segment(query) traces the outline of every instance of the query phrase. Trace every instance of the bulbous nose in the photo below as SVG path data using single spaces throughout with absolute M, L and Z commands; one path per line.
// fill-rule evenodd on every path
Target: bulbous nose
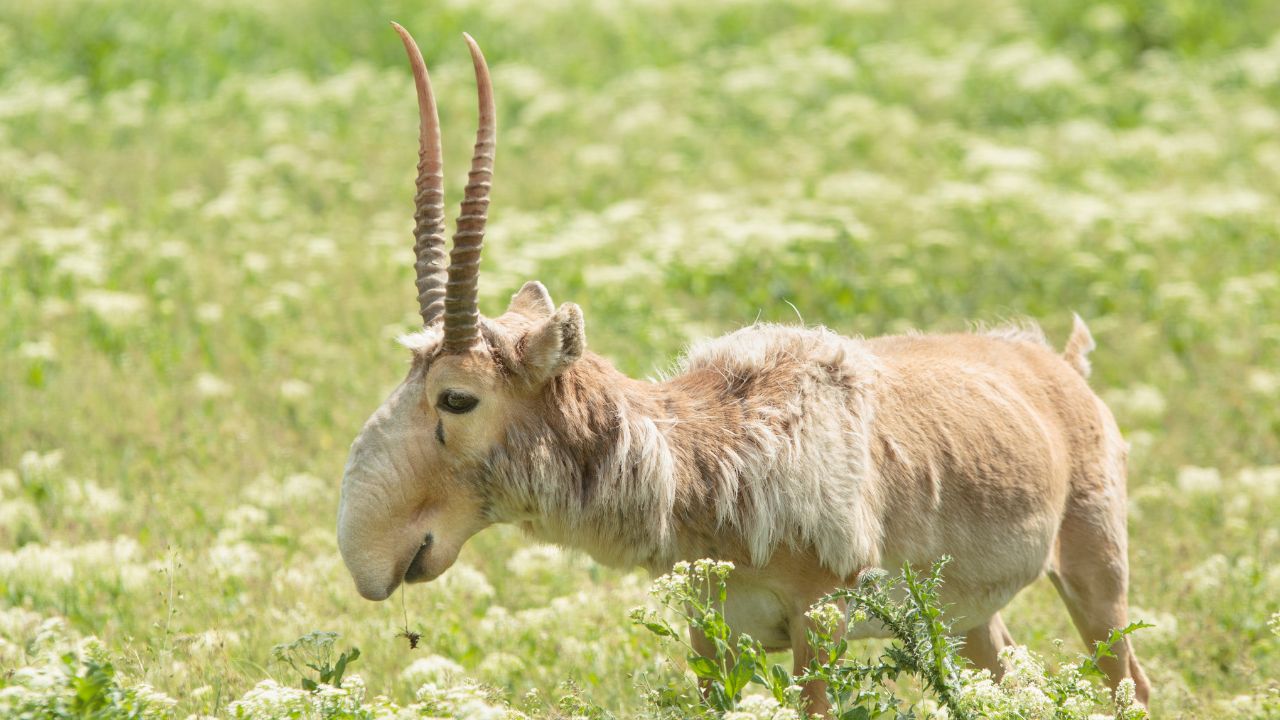
M 364 599 L 377 602 L 385 600 L 390 597 L 400 583 L 396 582 L 380 587 L 371 587 L 361 584 L 358 579 L 356 582 L 357 591 Z
M 400 523 L 392 511 L 391 496 L 377 479 L 357 472 L 351 472 L 350 467 L 343 480 L 343 488 L 338 515 L 337 529 L 338 549 L 360 595 L 369 600 L 383 600 L 390 596 L 403 580 L 403 546 L 413 541 L 399 536 L 393 529 Z

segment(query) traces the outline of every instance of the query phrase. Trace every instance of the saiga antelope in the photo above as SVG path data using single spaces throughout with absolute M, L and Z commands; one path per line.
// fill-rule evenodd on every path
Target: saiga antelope
M 556 307 L 540 282 L 527 282 L 496 319 L 477 313 L 477 279 L 494 162 L 496 123 L 489 71 L 477 44 L 467 35 L 479 90 L 479 126 L 472 164 L 446 268 L 441 145 L 436 107 L 423 58 L 408 32 L 396 25 L 412 65 L 420 112 L 420 147 L 415 201 L 416 283 L 423 330 L 403 339 L 413 358 L 408 375 L 367 422 L 351 448 L 343 479 L 338 522 L 339 549 L 361 595 L 382 601 L 403 582 L 429 582 L 450 567 L 467 539 L 493 523 L 516 523 L 535 539 L 584 550 L 604 564 L 666 572 L 676 560 L 710 557 L 735 561 L 726 611 L 730 624 L 774 649 L 793 649 L 797 671 L 808 664 L 804 613 L 811 603 L 870 567 L 923 566 L 950 554 L 944 593 L 967 657 L 999 675 L 998 651 L 1013 642 L 998 612 L 1019 590 L 1047 571 L 1088 644 L 1127 624 L 1126 446 L 1111 414 L 1086 383 L 1093 340 L 1079 317 L 1063 354 L 1053 353 L 1038 330 L 855 339 L 812 328 L 757 325 L 694 346 L 671 377 L 654 382 L 632 380 L 587 348 L 582 313 L 573 302 Z M 1112 684 L 1131 677 L 1143 703 L 1148 696 L 1147 680 L 1126 638 L 1102 664 Z M 816 709 L 822 707 L 821 689 L 808 688 Z M 876 631 L 855 626 L 854 637 Z

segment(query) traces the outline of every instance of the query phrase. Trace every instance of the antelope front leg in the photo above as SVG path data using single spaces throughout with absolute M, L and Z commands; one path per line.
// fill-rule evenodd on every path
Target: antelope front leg
M 829 662 L 829 658 L 819 657 L 819 653 L 824 652 L 822 647 L 815 648 L 809 644 L 809 631 L 814 631 L 814 635 L 838 641 L 847 637 L 849 621 L 847 603 L 843 600 L 837 600 L 833 603 L 835 612 L 828 607 L 817 609 L 812 605 L 793 617 L 789 625 L 794 664 L 793 675 L 800 676 L 807 674 L 813 661 Z M 806 713 L 822 717 L 833 717 L 833 711 L 827 683 L 820 681 L 810 681 L 802 685 L 802 697 L 807 702 Z M 814 593 L 813 604 L 835 588 L 825 588 L 820 592 Z M 815 610 L 813 618 L 809 614 L 810 608 Z M 834 709 L 843 712 L 843 708 L 838 707 Z
M 809 645 L 804 631 L 807 626 L 807 618 L 802 617 L 800 622 L 792 624 L 801 626 L 799 631 L 792 631 L 793 671 L 793 676 L 801 676 L 807 672 L 811 661 L 815 659 L 814 651 Z M 801 696 L 806 701 L 806 712 L 810 714 L 825 717 L 829 715 L 831 708 L 827 695 L 827 683 L 820 681 L 811 681 L 803 684 Z

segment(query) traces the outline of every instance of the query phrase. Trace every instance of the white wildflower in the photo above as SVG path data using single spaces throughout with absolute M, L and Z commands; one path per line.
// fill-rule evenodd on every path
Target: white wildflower
M 46 337 L 39 340 L 27 341 L 21 344 L 17 349 L 17 355 L 23 359 L 50 362 L 55 360 L 57 356 L 56 350 L 52 342 L 49 338 Z
M 24 643 L 35 635 L 36 630 L 44 620 L 42 616 L 29 609 L 18 607 L 0 609 L 0 638 Z
M 235 542 L 230 544 L 216 543 L 210 547 L 207 554 L 209 566 L 222 575 L 228 577 L 246 578 L 255 575 L 262 569 L 262 558 L 259 552 L 250 544 L 243 542 Z
M 146 299 L 139 295 L 122 292 L 103 290 L 89 290 L 82 293 L 79 299 L 80 305 L 108 325 L 115 327 L 123 327 L 139 322 L 146 308 Z
M 530 577 L 549 572 L 563 572 L 568 566 L 568 555 L 562 550 L 556 546 L 539 544 L 520 548 L 511 556 L 506 565 L 508 571 L 518 577 Z
M 213 374 L 202 372 L 196 376 L 194 386 L 196 394 L 203 398 L 211 399 L 229 396 L 233 391 L 233 386 L 229 383 Z
M 496 678 L 501 679 L 522 677 L 526 671 L 526 664 L 518 655 L 498 651 L 491 653 L 483 659 L 477 669 L 479 674 L 487 678 Z
M 36 451 L 26 451 L 20 457 L 18 467 L 19 473 L 24 477 L 40 477 L 50 475 L 61 467 L 64 454 L 60 448 L 43 454 Z
M 287 401 L 295 402 L 304 400 L 310 396 L 312 391 L 311 385 L 304 381 L 297 379 L 288 379 L 281 382 L 279 390 L 281 397 Z
M 458 685 L 444 686 L 430 682 L 421 686 L 414 695 L 419 706 L 414 708 L 422 715 L 434 717 L 454 717 L 478 720 L 514 720 L 524 715 L 502 705 L 488 695 L 483 688 L 470 679 Z
M 44 586 L 68 584 L 74 580 L 82 583 L 94 580 L 118 581 L 140 566 L 139 559 L 141 549 L 136 539 L 120 536 L 112 540 L 97 540 L 78 545 L 69 546 L 56 541 L 49 544 L 29 543 L 13 551 L 0 553 L 0 576 L 20 577 L 30 584 Z
M 319 478 L 308 474 L 296 473 L 286 476 L 281 486 L 281 501 L 286 506 L 295 506 L 302 503 L 311 501 L 318 497 L 322 497 L 329 489 L 329 484 Z
M 1193 466 L 1186 466 L 1179 469 L 1177 476 L 1177 486 L 1183 493 L 1200 494 L 1210 494 L 1219 492 L 1223 486 L 1220 472 L 1215 468 L 1209 468 Z
M 242 538 L 261 531 L 268 523 L 270 518 L 267 512 L 262 508 L 247 504 L 241 504 L 227 512 L 223 517 L 223 531 L 226 537 Z
M 1199 592 L 1211 592 L 1221 587 L 1231 574 L 1231 563 L 1223 554 L 1214 554 L 1191 570 L 1186 572 L 1185 576 L 1191 583 L 1193 589 Z
M 595 169 L 608 170 L 621 167 L 626 159 L 623 153 L 617 146 L 602 144 L 586 144 L 576 150 L 573 156 L 576 164 L 587 170 Z
M 1117 717 L 1129 717 L 1127 711 L 1140 707 L 1136 697 L 1136 686 L 1133 678 L 1123 678 L 1116 687 L 1115 696 L 1115 704 L 1118 711 Z
M 787 708 L 783 708 L 775 698 L 757 695 L 750 695 L 742 698 L 735 710 L 728 712 L 723 715 L 724 720 L 800 720 L 801 717 L 797 711 Z
M 1280 395 L 1280 372 L 1275 372 L 1258 368 L 1252 368 L 1247 375 L 1247 386 L 1254 392 L 1264 397 L 1270 398 Z
M 1280 496 L 1280 465 L 1243 468 L 1238 475 L 1239 483 L 1257 497 L 1268 498 Z
M 1166 407 L 1165 398 L 1157 388 L 1146 384 L 1136 384 L 1125 389 L 1109 392 L 1106 397 L 1108 404 L 1121 414 L 1126 415 L 1136 421 L 1150 421 L 1158 419 L 1164 414 Z
M 281 298 L 275 294 L 265 298 L 250 310 L 251 315 L 260 320 L 265 320 L 280 315 L 283 311 L 285 306 Z
M 417 659 L 402 671 L 401 675 L 402 679 L 417 686 L 427 683 L 445 683 L 455 676 L 460 676 L 464 674 L 464 669 L 461 665 L 450 659 L 439 655 L 430 655 Z
M 450 593 L 471 599 L 486 598 L 494 595 L 494 589 L 483 572 L 471 565 L 464 563 L 458 563 L 438 581 L 438 585 Z
M 106 268 L 101 245 L 92 243 L 72 253 L 58 257 L 54 266 L 54 273 L 86 284 L 100 284 L 106 279 Z
M 1060 87 L 1067 87 L 1079 84 L 1083 75 L 1069 57 L 1059 54 L 1055 54 L 1038 58 L 1022 67 L 1017 76 L 1017 83 L 1023 90 L 1036 91 Z
M 223 310 L 222 306 L 216 303 L 206 302 L 196 306 L 195 311 L 195 316 L 198 321 L 204 324 L 214 324 L 220 322 L 223 317 Z
M 153 254 L 157 257 L 167 260 L 181 260 L 186 258 L 190 253 L 190 246 L 186 243 L 175 240 L 166 240 L 160 242 L 154 246 Z M 151 241 L 148 237 L 136 238 L 142 242 L 137 243 L 136 247 L 141 250 L 148 248 Z
M 125 504 L 119 492 L 113 488 L 103 487 L 91 480 L 87 479 L 68 483 L 65 489 L 65 498 L 68 505 L 78 508 L 82 517 L 110 517 L 118 514 L 124 510 Z
M 146 710 L 141 717 L 162 717 L 165 710 L 172 709 L 178 704 L 178 700 L 166 694 L 155 689 L 147 683 L 143 682 L 129 688 L 137 700 Z
M 1133 620 L 1138 620 L 1149 623 L 1155 627 L 1142 630 L 1141 637 L 1145 640 L 1157 640 L 1172 641 L 1177 639 L 1179 628 L 1179 622 L 1177 617 L 1170 612 L 1145 610 L 1132 605 L 1129 610 L 1129 617 Z
M 961 700 L 966 706 L 978 709 L 997 707 L 1003 702 L 1004 694 L 999 686 L 993 679 L 989 670 L 978 670 L 966 669 L 961 671 L 960 696 Z
M 1024 172 L 1033 172 L 1039 169 L 1042 163 L 1042 156 L 1036 151 L 1029 148 L 997 145 L 986 141 L 976 141 L 966 154 L 965 164 L 972 171 L 999 170 L 1008 170 Z
M 239 699 L 231 703 L 229 709 L 232 717 L 263 719 L 307 717 L 312 715 L 313 707 L 310 693 L 302 689 L 280 685 L 276 681 L 268 679 L 260 682 Z
M 844 616 L 843 612 L 836 604 L 828 602 L 813 606 L 806 612 L 806 616 L 822 633 L 828 636 L 836 635 Z
M 11 540 L 19 533 L 34 531 L 38 532 L 42 525 L 39 509 L 36 505 L 26 498 L 17 498 L 9 500 L 0 501 L 0 528 L 4 528 L 0 533 L 0 538 L 8 535 Z
M 265 255 L 254 252 L 247 252 L 242 257 L 242 263 L 246 270 L 253 274 L 261 274 L 270 268 L 270 260 Z

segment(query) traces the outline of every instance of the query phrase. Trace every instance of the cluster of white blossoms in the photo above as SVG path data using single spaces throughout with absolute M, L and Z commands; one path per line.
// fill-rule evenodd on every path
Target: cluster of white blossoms
M 1148 384 L 1138 383 L 1125 388 L 1109 390 L 1105 394 L 1105 401 L 1117 415 L 1136 423 L 1154 422 L 1160 420 L 1165 412 L 1167 405 L 1166 399 L 1160 390 Z
M 701 559 L 693 562 L 681 561 L 674 564 L 671 571 L 655 579 L 651 586 L 650 593 L 661 601 L 679 600 L 690 594 L 698 594 L 705 593 L 708 583 L 723 582 L 734 568 L 733 562 Z
M 815 605 L 804 614 L 824 635 L 831 636 L 836 634 L 845 618 L 842 609 L 834 603 L 827 602 Z
M 1222 484 L 1221 474 L 1218 469 L 1192 466 L 1187 466 L 1179 469 L 1176 482 L 1179 490 L 1188 493 L 1215 493 L 1221 490 Z
M 1115 694 L 1115 715 L 1097 715 L 1092 711 L 1100 705 L 1105 705 L 1104 691 L 1086 678 L 1074 667 L 1062 667 L 1055 676 L 1048 673 L 1042 660 L 1024 646 L 1011 646 L 1001 650 L 1000 659 L 1007 672 L 998 683 L 987 670 L 961 670 L 958 692 L 959 702 L 965 709 L 989 720 L 1100 720 L 1104 718 L 1122 720 L 1144 720 L 1147 712 L 1136 701 L 1134 683 L 1130 680 L 1122 681 Z M 930 708 L 930 716 L 940 718 L 949 717 L 945 709 Z
M 774 697 L 756 695 L 745 696 L 737 705 L 737 709 L 724 713 L 723 720 L 805 720 L 800 712 L 792 708 L 783 707 Z
M 525 714 L 511 708 L 492 690 L 484 687 L 472 680 L 464 680 L 456 684 L 444 686 L 432 683 L 423 684 L 415 694 L 416 703 L 408 708 L 419 713 L 418 717 L 423 716 L 466 718 L 477 720 L 525 720 Z
M 527 580 L 535 580 L 549 573 L 562 573 L 568 570 L 585 567 L 586 561 L 581 553 L 568 552 L 554 545 L 546 544 L 534 544 L 516 550 L 506 564 L 507 569 L 513 576 Z
M 344 678 L 340 687 L 322 684 L 314 691 L 283 685 L 271 679 L 262 681 L 229 706 L 229 713 L 232 718 L 247 720 L 320 720 L 326 718 L 355 717 L 394 718 L 399 708 L 381 698 L 376 698 L 370 706 L 365 704 L 366 688 L 359 674 Z
M 36 641 L 37 655 L 35 660 L 9 672 L 0 686 L 0 717 L 11 718 L 67 717 L 69 709 L 96 706 L 101 717 L 128 717 L 140 720 L 168 720 L 178 701 L 143 682 L 122 681 L 111 664 L 111 658 L 105 646 L 95 636 L 72 641 L 61 625 L 42 624 L 41 632 Z M 97 697 L 85 695 L 97 692 Z
M 1241 469 L 1237 478 L 1240 486 L 1256 498 L 1263 499 L 1270 499 L 1280 496 L 1280 464 L 1260 467 L 1249 467 Z
M 66 472 L 63 463 L 65 453 L 58 449 L 45 452 L 27 451 L 20 457 L 16 469 L 0 469 L 0 546 L 6 538 L 14 545 L 36 544 L 44 538 L 48 527 L 71 521 L 95 528 L 106 528 L 120 514 L 126 510 L 126 503 L 118 490 L 89 478 L 73 477 Z
M 50 590 L 76 583 L 120 583 L 125 590 L 135 591 L 145 586 L 156 568 L 155 564 L 144 559 L 138 542 L 131 537 L 119 536 L 112 540 L 97 540 L 78 545 L 68 545 L 58 541 L 47 544 L 30 543 L 12 551 L 0 552 L 0 580 L 13 583 L 22 583 L 25 587 Z
M 1005 673 L 1000 683 L 1000 687 L 1007 702 L 1018 709 L 1020 714 L 1028 718 L 1049 718 L 1053 716 L 1054 710 L 1053 704 L 1044 690 L 1045 670 L 1043 663 L 1024 646 L 1009 646 L 1000 651 L 1000 660 L 1005 668 Z
M 417 686 L 430 682 L 431 683 L 442 684 L 455 677 L 460 677 L 464 675 L 464 668 L 449 658 L 434 654 L 416 659 L 402 671 L 401 677 Z
M 135 717 L 139 720 L 173 720 L 177 700 L 112 667 L 115 660 L 97 637 L 75 638 L 58 618 L 42 620 L 36 614 L 17 609 L 0 612 L 0 660 L 4 660 L 12 639 L 24 641 L 24 663 L 6 675 L 0 686 L 0 717 L 52 717 L 79 704 L 101 705 L 111 717 Z M 418 660 L 405 671 L 406 678 L 418 686 L 414 702 L 402 706 L 382 696 L 371 698 L 360 675 L 347 675 L 338 686 L 321 683 L 314 691 L 270 679 L 262 680 L 228 705 L 221 716 L 242 720 L 326 720 L 332 718 L 366 718 L 370 720 L 388 720 L 431 717 L 500 720 L 522 720 L 525 715 L 511 708 L 498 692 L 464 676 L 461 666 L 437 655 Z M 197 698 L 208 695 L 211 689 L 206 686 L 192 691 Z

